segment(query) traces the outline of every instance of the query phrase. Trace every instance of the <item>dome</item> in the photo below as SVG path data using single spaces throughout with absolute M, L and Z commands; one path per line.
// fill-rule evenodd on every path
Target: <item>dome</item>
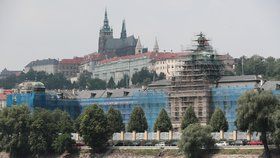
M 35 90 L 35 91 L 39 89 L 45 89 L 45 85 L 41 82 L 24 82 L 20 84 L 19 83 L 18 88 L 22 93 L 31 92 Z

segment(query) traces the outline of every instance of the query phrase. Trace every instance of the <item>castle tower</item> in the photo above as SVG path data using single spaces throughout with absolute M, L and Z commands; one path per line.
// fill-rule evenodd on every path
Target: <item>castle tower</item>
M 140 38 L 138 35 L 137 43 L 135 49 L 135 54 L 142 54 L 142 50 L 143 50 L 140 40 Z
M 155 44 L 153 50 L 153 52 L 159 52 L 159 47 L 158 42 L 156 37 L 155 42 Z
M 99 36 L 98 51 L 100 53 L 106 52 L 105 51 L 105 46 L 107 39 L 109 39 L 113 38 L 113 29 L 110 28 L 109 23 L 108 17 L 107 14 L 107 8 L 105 11 L 105 15 L 103 23 L 103 27 L 100 29 Z
M 126 20 L 123 20 L 122 25 L 121 37 L 119 38 L 123 39 L 127 38 L 126 28 L 125 21 Z

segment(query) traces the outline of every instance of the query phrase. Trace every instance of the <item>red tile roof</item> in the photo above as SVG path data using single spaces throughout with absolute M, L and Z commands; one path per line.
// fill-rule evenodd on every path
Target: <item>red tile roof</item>
M 14 91 L 12 90 L 4 90 L 4 94 L 7 95 L 14 93 Z
M 118 57 L 115 57 L 99 61 L 99 64 L 104 64 L 116 61 L 130 59 L 135 59 L 145 57 L 151 58 L 155 57 L 157 53 L 153 52 L 147 52 L 145 53 L 133 55 L 130 55 Z
M 189 55 L 191 53 L 187 52 L 179 52 L 173 53 L 169 52 L 167 53 L 158 53 L 154 60 L 157 61 L 169 59 L 173 59 Z
M 118 57 L 114 57 L 106 59 L 107 57 L 113 55 L 109 53 L 92 53 L 84 56 L 82 62 L 82 63 L 86 63 L 92 61 L 96 61 L 100 64 L 104 64 L 121 60 L 131 59 L 135 59 L 145 57 L 149 58 L 153 60 L 159 60 L 170 59 L 179 57 L 188 55 L 190 53 L 188 52 L 175 52 L 177 53 L 169 52 L 158 52 L 160 53 L 152 52 L 147 52 L 145 53 L 133 55 L 130 55 Z
M 60 62 L 60 64 L 79 64 L 85 59 L 82 57 L 76 57 L 72 59 L 62 59 Z
M 0 101 L 2 101 L 6 100 L 6 95 L 4 94 L 0 94 Z
M 92 61 L 98 61 L 104 59 L 105 59 L 105 55 L 100 53 L 90 53 L 92 54 L 85 55 L 83 58 L 83 63 L 89 62 Z

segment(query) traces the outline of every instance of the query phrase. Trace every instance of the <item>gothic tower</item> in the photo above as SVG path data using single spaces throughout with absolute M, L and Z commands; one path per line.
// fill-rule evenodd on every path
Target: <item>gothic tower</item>
M 124 19 L 122 25 L 121 37 L 119 38 L 123 39 L 127 38 L 126 28 L 125 21 Z
M 140 41 L 140 37 L 138 35 L 137 43 L 135 49 L 135 54 L 142 54 L 143 47 L 142 46 Z
M 155 42 L 155 44 L 153 50 L 153 52 L 159 52 L 159 47 L 158 42 L 156 37 Z
M 107 15 L 107 8 L 105 11 L 105 14 L 103 26 L 100 30 L 99 35 L 98 51 L 100 53 L 104 53 L 105 51 L 105 46 L 107 39 L 112 39 L 113 37 L 113 29 L 111 29 L 109 25 L 109 21 Z

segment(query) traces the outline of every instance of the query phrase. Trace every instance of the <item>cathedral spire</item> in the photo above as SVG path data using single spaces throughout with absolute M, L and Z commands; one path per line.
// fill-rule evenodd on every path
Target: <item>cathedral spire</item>
M 126 29 L 125 19 L 124 21 L 123 19 L 122 25 L 121 38 L 122 39 L 123 39 L 127 38 Z
M 109 31 L 110 29 L 109 22 L 107 14 L 107 7 L 105 10 L 105 14 L 103 28 L 104 30 Z
M 159 52 L 159 47 L 158 42 L 156 37 L 155 39 L 155 44 L 153 50 L 153 52 Z

